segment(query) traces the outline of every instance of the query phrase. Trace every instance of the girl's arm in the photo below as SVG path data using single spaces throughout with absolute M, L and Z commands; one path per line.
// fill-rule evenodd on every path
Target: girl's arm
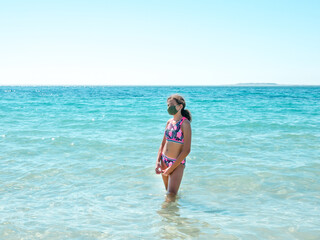
M 189 121 L 184 121 L 181 127 L 184 137 L 184 142 L 183 147 L 181 152 L 178 156 L 174 164 L 170 167 L 165 170 L 165 175 L 169 175 L 173 172 L 175 168 L 179 166 L 179 165 L 186 157 L 190 152 L 191 150 L 191 137 L 192 133 L 191 129 L 191 125 Z
M 156 164 L 157 166 L 160 162 L 161 158 L 161 154 L 163 150 L 164 146 L 166 142 L 166 138 L 165 133 L 164 134 L 161 145 L 160 146 L 158 153 Z M 168 120 L 165 128 L 166 128 L 169 122 L 169 120 Z

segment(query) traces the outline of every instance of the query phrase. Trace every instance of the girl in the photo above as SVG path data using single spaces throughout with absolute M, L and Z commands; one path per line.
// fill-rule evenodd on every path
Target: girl
M 167 196 L 170 201 L 174 201 L 181 182 L 186 161 L 186 156 L 190 153 L 191 147 L 191 115 L 190 111 L 185 109 L 186 104 L 184 98 L 178 94 L 174 94 L 167 98 L 168 113 L 174 117 L 168 120 L 167 123 L 163 139 L 159 149 L 155 170 L 157 174 L 162 173 L 163 182 L 167 191 Z

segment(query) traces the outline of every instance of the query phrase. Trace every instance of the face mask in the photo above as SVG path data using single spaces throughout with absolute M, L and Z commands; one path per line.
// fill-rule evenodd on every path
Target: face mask
M 177 110 L 176 109 L 177 104 L 176 106 L 172 106 L 168 107 L 168 109 L 167 110 L 170 115 L 174 115 L 179 111 Z

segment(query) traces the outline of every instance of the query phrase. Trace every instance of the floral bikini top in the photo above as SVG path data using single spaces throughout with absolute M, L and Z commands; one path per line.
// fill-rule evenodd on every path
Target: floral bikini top
M 165 132 L 166 140 L 169 141 L 174 142 L 182 144 L 184 143 L 184 139 L 183 133 L 181 130 L 181 126 L 184 120 L 188 118 L 185 117 L 181 117 L 183 118 L 175 124 L 172 124 L 172 120 L 169 122 L 167 128 L 166 127 Z

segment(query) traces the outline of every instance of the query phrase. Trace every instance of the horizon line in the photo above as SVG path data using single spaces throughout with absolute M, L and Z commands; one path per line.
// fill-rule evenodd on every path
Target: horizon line
M 262 87 L 295 86 L 320 86 L 320 83 L 319 85 L 313 84 L 286 84 L 266 83 L 239 83 L 235 84 L 231 84 L 211 85 L 159 85 L 137 84 L 127 84 L 119 85 L 89 84 L 63 84 L 65 85 L 57 84 L 21 84 L 23 85 L 16 84 L 0 85 L 0 87 L 221 87 L 219 86 L 224 87 L 226 86 L 231 87 Z

